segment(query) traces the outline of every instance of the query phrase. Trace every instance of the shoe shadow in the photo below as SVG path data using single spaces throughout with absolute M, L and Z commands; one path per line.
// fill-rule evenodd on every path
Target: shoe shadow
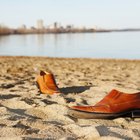
M 62 88 L 59 89 L 61 93 L 67 94 L 74 93 L 81 93 L 89 89 L 90 89 L 91 86 L 74 86 L 70 87 Z

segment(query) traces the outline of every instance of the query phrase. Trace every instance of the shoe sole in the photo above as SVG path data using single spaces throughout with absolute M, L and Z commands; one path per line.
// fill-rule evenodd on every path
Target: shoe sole
M 137 110 L 139 109 L 124 112 L 118 113 L 101 113 L 87 112 L 71 109 L 69 109 L 68 114 L 72 117 L 80 119 L 112 119 L 120 117 L 127 117 L 136 118 L 140 118 L 140 110 Z

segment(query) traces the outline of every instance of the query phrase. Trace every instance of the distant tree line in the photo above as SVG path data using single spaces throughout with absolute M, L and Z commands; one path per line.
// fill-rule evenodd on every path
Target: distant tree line
M 7 35 L 12 33 L 12 30 L 7 27 L 3 26 L 0 25 L 0 35 Z

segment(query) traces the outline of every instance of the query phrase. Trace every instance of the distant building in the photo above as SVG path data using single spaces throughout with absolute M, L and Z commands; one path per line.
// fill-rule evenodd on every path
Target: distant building
M 21 24 L 21 29 L 26 29 L 26 25 L 24 23 L 22 26 Z
M 37 29 L 33 26 L 31 26 L 32 31 L 33 30 L 35 30 Z
M 43 29 L 44 27 L 43 20 L 37 20 L 37 29 Z
M 54 22 L 54 29 L 57 29 L 58 27 L 58 26 L 57 22 Z
M 66 28 L 67 30 L 71 30 L 72 28 L 72 26 L 71 25 L 67 25 Z
M 67 31 L 72 31 L 74 29 L 73 25 L 67 25 L 66 28 Z

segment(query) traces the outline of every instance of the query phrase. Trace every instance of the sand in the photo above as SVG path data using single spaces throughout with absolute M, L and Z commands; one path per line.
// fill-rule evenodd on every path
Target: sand
M 68 106 L 77 104 L 84 105 L 93 105 L 102 99 L 107 93 L 113 89 L 120 90 L 124 92 L 132 93 L 140 91 L 140 60 L 117 60 L 95 59 L 80 59 L 72 58 L 74 59 L 59 58 L 31 57 L 1 57 L 0 58 L 0 140 L 45 140 L 76 140 L 74 139 L 83 140 L 121 140 L 119 139 L 129 140 L 133 139 L 138 140 L 140 139 L 140 118 L 133 119 L 128 117 L 124 118 L 119 118 L 111 120 L 97 119 L 75 119 L 69 116 L 67 112 L 68 110 Z M 40 93 L 36 86 L 36 77 L 41 69 L 51 71 L 55 77 L 62 94 L 57 96 L 48 96 Z

